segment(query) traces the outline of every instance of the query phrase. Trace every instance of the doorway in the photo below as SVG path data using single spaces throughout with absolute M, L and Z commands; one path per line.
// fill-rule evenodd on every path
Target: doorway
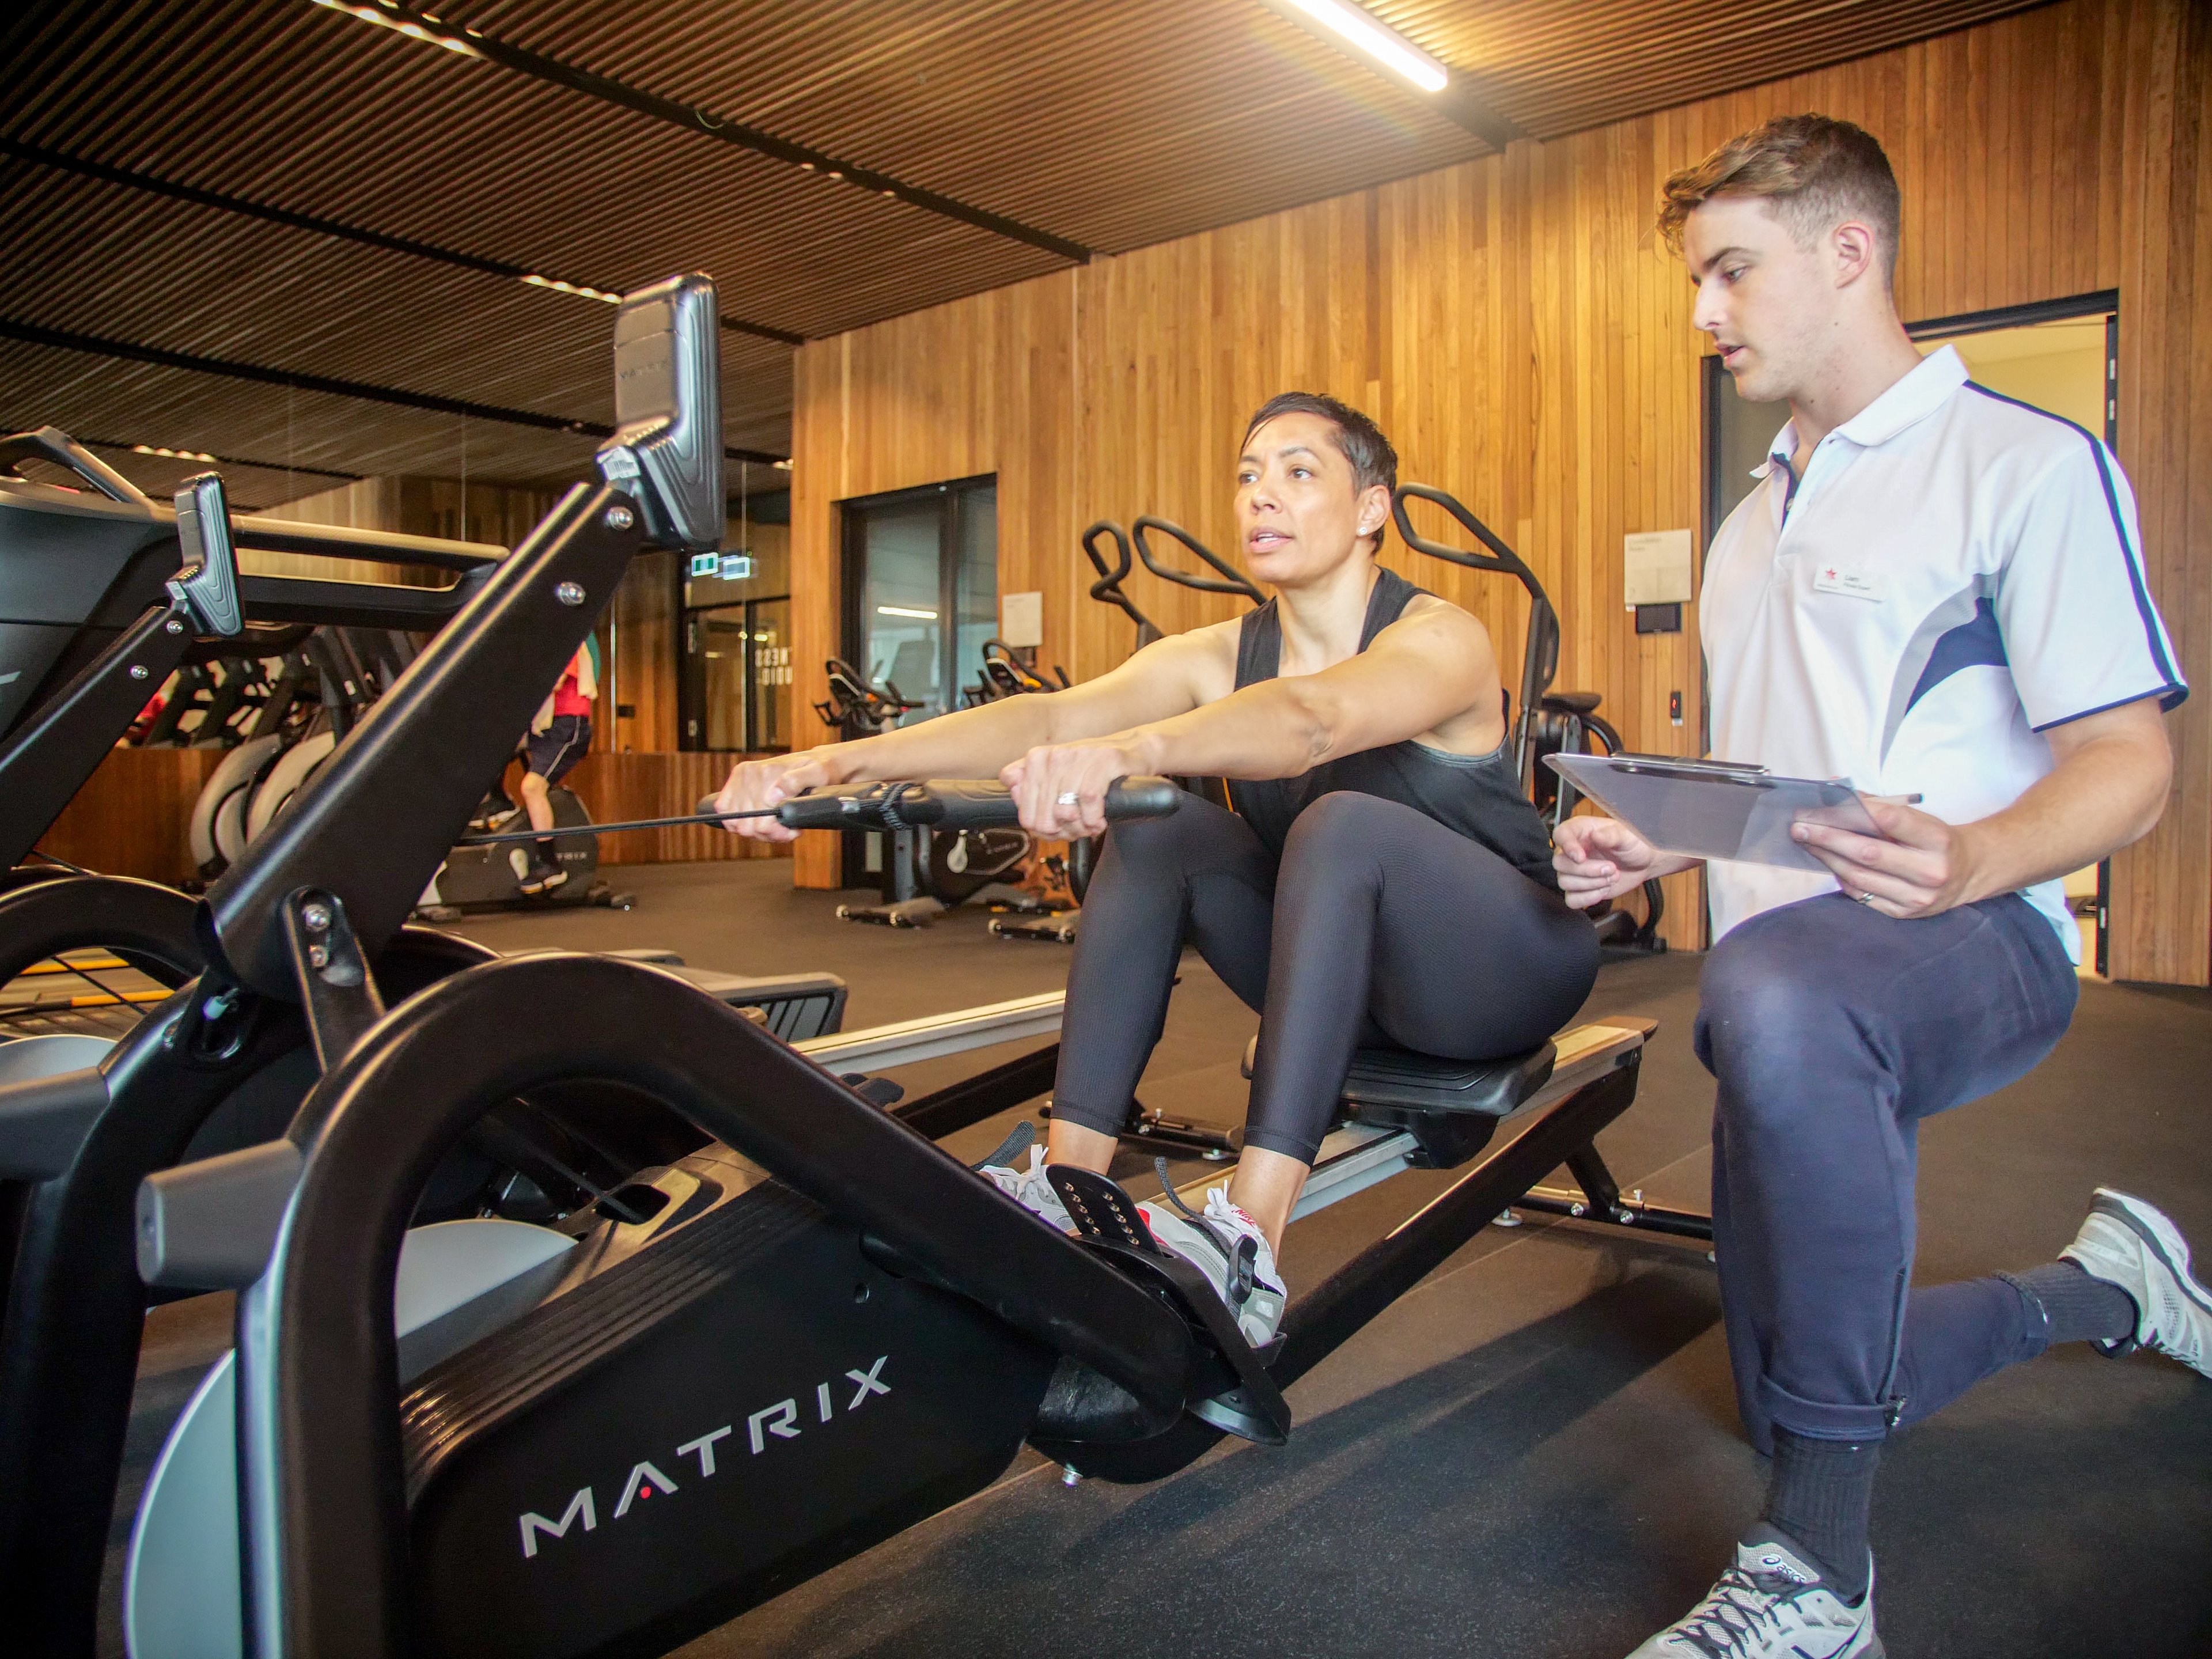
M 960 687 L 979 667 L 983 644 L 997 632 L 997 526 L 995 477 L 981 477 L 843 502 L 842 656 L 874 683 L 894 684 L 902 698 L 917 705 L 897 723 L 909 726 L 960 706 Z
M 1973 380 L 1990 390 L 2057 414 L 2117 446 L 2118 294 L 2109 290 L 2069 299 L 1910 324 L 1906 330 L 1924 356 L 1948 343 L 1959 351 Z M 1785 405 L 1743 401 L 1716 356 L 1703 359 L 1705 422 L 1705 543 L 1708 548 L 1722 521 L 1752 490 L 1751 470 L 1761 465 L 1789 415 Z M 2108 971 L 2110 867 L 2108 860 L 2068 876 L 2065 889 L 2081 933 L 2082 973 L 2104 976 Z
M 747 552 L 702 556 L 681 580 L 680 677 L 678 681 L 679 746 L 687 750 L 783 752 L 795 746 L 787 533 L 781 525 L 750 525 Z

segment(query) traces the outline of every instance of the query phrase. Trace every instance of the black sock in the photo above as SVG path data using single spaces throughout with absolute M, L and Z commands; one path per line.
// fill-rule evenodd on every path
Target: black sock
M 554 842 L 550 837 L 540 836 L 533 843 L 537 859 L 543 866 L 557 866 L 557 856 Z
M 2019 1273 L 1999 1275 L 2018 1290 L 2030 1304 L 2031 1319 L 2039 1313 L 2045 1323 L 2049 1344 L 2087 1340 L 2121 1341 L 2135 1336 L 2140 1315 L 2133 1297 L 2118 1285 L 2092 1275 L 2074 1261 L 2063 1259 Z
M 1777 1427 L 1773 1431 L 1774 1452 L 1770 1487 L 1760 1517 L 1812 1553 L 1826 1584 L 1846 1603 L 1857 1603 L 1868 1591 L 1870 1571 L 1869 1524 L 1872 1493 L 1882 1441 L 1835 1441 L 1802 1437 Z

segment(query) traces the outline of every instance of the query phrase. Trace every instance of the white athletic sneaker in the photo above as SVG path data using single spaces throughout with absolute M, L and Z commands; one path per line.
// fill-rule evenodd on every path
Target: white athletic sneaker
M 1723 1575 L 1709 1595 L 1688 1614 L 1635 1650 L 1628 1659 L 1882 1659 L 1884 1650 L 1875 1629 L 1873 1585 L 1857 1607 L 1846 1607 L 1779 1535 L 1763 1527 L 1737 1546 L 1735 1565 Z
M 1062 1232 L 1074 1235 L 1077 1227 L 1046 1173 L 1044 1146 L 1033 1144 L 1030 1148 L 1030 1169 L 1022 1171 L 1004 1164 L 984 1164 L 977 1171 L 1009 1196 Z
M 1285 1298 L 1271 1249 L 1256 1222 L 1227 1200 L 1225 1188 L 1209 1188 L 1203 1214 L 1194 1212 L 1167 1197 L 1138 1206 L 1158 1243 L 1195 1265 L 1228 1305 L 1246 1340 L 1257 1350 L 1273 1341 L 1279 1326 Z
M 2172 1220 L 2146 1200 L 2100 1187 L 2075 1241 L 2060 1253 L 2094 1277 L 2120 1286 L 2138 1309 L 2138 1325 L 2132 1341 L 2098 1345 L 2112 1353 L 2124 1353 L 2138 1346 L 2171 1357 L 2203 1375 L 2212 1377 L 2212 1292 L 2193 1277 L 2190 1245 Z

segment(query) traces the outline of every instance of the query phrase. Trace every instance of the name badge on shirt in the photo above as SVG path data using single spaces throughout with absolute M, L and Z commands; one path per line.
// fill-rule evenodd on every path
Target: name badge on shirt
M 1838 594 L 1877 602 L 1884 599 L 1884 584 L 1881 576 L 1832 564 L 1820 567 L 1814 573 L 1814 587 L 1816 592 Z

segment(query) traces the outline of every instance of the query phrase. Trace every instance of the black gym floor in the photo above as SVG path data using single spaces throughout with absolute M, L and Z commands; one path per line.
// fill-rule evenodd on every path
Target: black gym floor
M 1704 1592 L 1759 1498 L 1764 1468 L 1741 1437 L 1730 1391 L 1712 1270 L 1699 1245 L 1536 1220 L 1487 1231 L 1289 1394 L 1299 1425 L 1286 1449 L 1225 1448 L 1157 1486 L 1063 1486 L 1060 1470 L 1027 1453 L 994 1488 L 693 1643 L 688 1659 L 747 1656 L 1435 1655 L 1617 1659 Z M 2160 1359 L 2111 1361 L 2078 1346 L 2000 1376 L 1890 1447 L 1875 1516 L 1882 1633 L 1895 1659 L 2201 1656 L 2212 1651 L 2212 1383 Z M 2212 993 L 2087 984 L 2072 1033 L 2022 1084 L 1930 1122 L 1923 1132 L 1919 1278 L 1930 1282 L 2045 1261 L 2069 1240 L 2100 1182 L 2151 1197 L 2212 1252 Z M 787 866 L 758 862 L 618 869 L 638 908 L 483 916 L 459 929 L 500 949 L 668 945 L 694 964 L 733 971 L 827 968 L 851 982 L 851 1028 L 1020 996 L 1062 981 L 1065 947 L 991 939 L 980 915 L 957 912 L 920 933 L 838 924 L 831 895 L 792 891 Z M 1643 1013 L 1659 1020 L 1637 1106 L 1599 1142 L 1620 1179 L 1660 1201 L 1704 1206 L 1711 1085 L 1689 1051 L 1698 957 L 1680 955 L 1608 965 L 1585 1014 Z M 1228 1125 L 1241 1109 L 1236 1059 L 1255 1022 L 1192 957 L 1142 1097 L 1148 1106 Z M 228 1336 L 228 1298 L 201 1297 L 151 1315 L 109 1576 L 113 1607 L 132 1501 L 171 1419 Z M 1302 1224 L 1284 1264 L 1295 1290 L 1425 1199 L 1443 1177 L 1407 1176 Z M 999 1057 L 987 1053 L 912 1067 L 909 1087 L 927 1088 Z M 981 1158 L 1014 1118 L 964 1131 L 951 1150 Z M 1140 1191 L 1155 1184 L 1142 1158 L 1116 1171 Z M 122 1651 L 111 1611 L 102 1651 Z

